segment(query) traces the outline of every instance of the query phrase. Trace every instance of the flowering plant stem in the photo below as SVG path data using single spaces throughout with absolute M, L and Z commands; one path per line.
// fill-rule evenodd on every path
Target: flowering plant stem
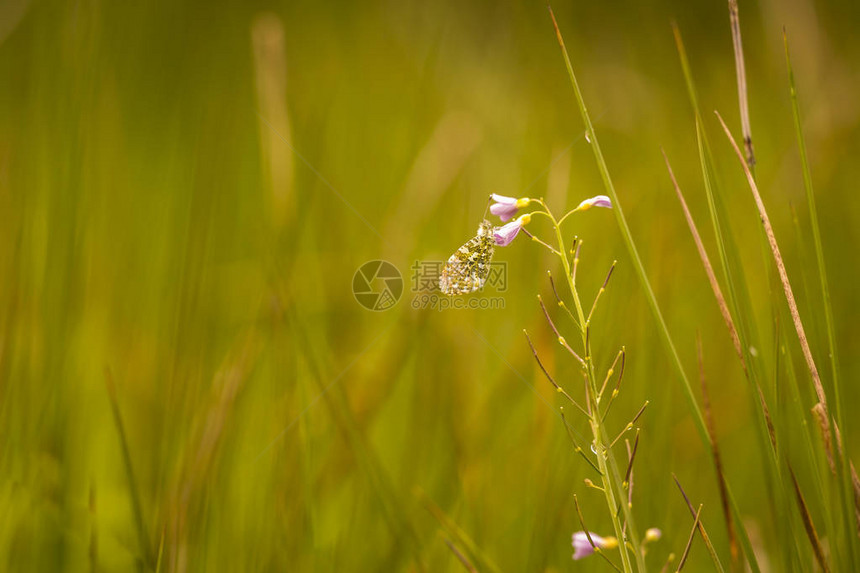
M 557 254 L 561 260 L 569 289 L 573 299 L 583 348 L 584 372 L 588 390 L 586 398 L 588 402 L 589 422 L 592 431 L 594 448 L 608 509 L 619 544 L 623 570 L 631 573 L 636 570 L 643 573 L 646 569 L 640 539 L 633 517 L 631 507 L 626 501 L 626 484 L 623 480 L 615 458 L 611 450 L 611 443 L 600 408 L 601 396 L 594 369 L 590 346 L 588 342 L 589 319 L 585 316 L 572 271 L 571 263 L 560 228 L 560 221 L 555 218 L 544 201 L 539 199 L 543 211 L 553 226 L 558 245 Z M 636 566 L 634 570 L 628 549 L 632 550 Z M 623 513 L 623 520 L 624 526 L 620 517 Z

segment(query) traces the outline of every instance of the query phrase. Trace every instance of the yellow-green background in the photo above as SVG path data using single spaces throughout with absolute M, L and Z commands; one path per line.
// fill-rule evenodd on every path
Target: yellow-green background
M 571 496 L 578 493 L 590 529 L 609 534 L 604 498 L 582 484 L 593 473 L 572 449 L 554 408 L 561 404 L 533 361 L 521 331 L 528 328 L 549 368 L 579 396 L 577 367 L 556 345 L 534 296 L 552 297 L 544 273 L 558 264 L 525 237 L 495 254 L 509 270 L 504 310 L 412 310 L 409 269 L 416 260 L 443 260 L 474 233 L 489 194 L 544 196 L 559 213 L 603 191 L 544 2 L 142 2 L 6 0 L 0 3 L 0 569 L 10 571 L 120 571 L 146 568 L 106 380 L 113 378 L 139 494 L 150 562 L 162 548 L 162 571 L 331 571 L 462 570 L 421 495 L 426 495 L 504 571 L 610 570 L 595 557 L 573 564 L 569 536 L 580 527 Z M 726 469 L 761 561 L 783 569 L 757 447 L 749 393 L 662 162 L 665 147 L 713 256 L 716 252 L 702 188 L 694 124 L 670 24 L 675 20 L 685 40 L 764 341 L 757 354 L 771 364 L 776 351 L 757 213 L 739 166 L 710 111 L 718 108 L 737 135 L 740 126 L 727 5 L 714 1 L 557 3 L 554 7 L 634 236 L 687 371 L 696 373 L 695 337 L 699 332 Z M 857 2 L 769 1 L 740 3 L 758 180 L 782 247 L 819 367 L 828 385 L 826 335 L 791 111 L 782 40 L 785 25 L 792 48 L 836 318 L 849 452 L 857 454 L 857 291 L 860 51 Z M 596 209 L 574 217 L 566 230 L 585 239 L 578 281 L 589 302 L 614 258 L 619 264 L 593 321 L 592 344 L 602 371 L 623 344 L 628 358 L 621 395 L 608 420 L 619 430 L 647 399 L 636 465 L 633 507 L 641 527 L 661 527 L 665 537 L 648 551 L 648 564 L 658 571 L 669 552 L 682 553 L 692 520 L 670 477 L 674 471 L 702 512 L 720 554 L 728 551 L 714 475 L 610 211 Z M 362 309 L 350 293 L 355 268 L 370 259 L 388 259 L 404 272 L 407 290 L 396 308 L 377 314 Z M 784 331 L 805 398 L 812 394 L 792 329 Z M 687 570 L 706 570 L 710 560 L 697 540 Z M 782 366 L 767 383 L 774 389 L 789 383 Z M 536 219 L 531 230 L 548 239 L 548 228 Z

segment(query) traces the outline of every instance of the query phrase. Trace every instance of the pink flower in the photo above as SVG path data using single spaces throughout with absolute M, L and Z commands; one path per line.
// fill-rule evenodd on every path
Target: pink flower
M 503 247 L 508 246 L 515 238 L 524 225 L 528 224 L 531 218 L 529 214 L 526 214 L 502 226 L 494 229 L 494 235 L 495 245 Z
M 497 194 L 491 194 L 491 200 L 495 202 L 490 206 L 490 212 L 494 215 L 498 216 L 504 223 L 515 216 L 518 210 L 528 205 L 531 199 L 526 198 L 518 199 Z
M 573 559 L 578 560 L 589 556 L 593 554 L 595 549 L 589 541 L 588 536 L 584 531 L 576 531 L 572 537 L 572 545 L 574 549 Z M 618 545 L 617 540 L 613 537 L 604 538 L 595 534 L 591 533 L 590 536 L 595 546 L 600 549 L 612 549 Z
M 595 207 L 612 208 L 612 203 L 610 197 L 603 195 L 599 195 L 585 200 L 581 202 L 575 211 L 583 211 Z

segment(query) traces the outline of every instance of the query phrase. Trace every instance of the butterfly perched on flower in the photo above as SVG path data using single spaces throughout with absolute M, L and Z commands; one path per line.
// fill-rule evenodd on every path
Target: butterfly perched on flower
M 494 236 L 494 227 L 488 220 L 483 220 L 479 225 L 476 236 L 465 243 L 448 259 L 439 279 L 439 286 L 442 293 L 449 295 L 457 295 L 470 293 L 481 289 L 484 285 L 490 272 L 490 265 L 494 252 L 495 241 Z

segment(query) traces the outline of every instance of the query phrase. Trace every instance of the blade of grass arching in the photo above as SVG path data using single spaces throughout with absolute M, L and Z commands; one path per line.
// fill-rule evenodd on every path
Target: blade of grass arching
M 708 435 L 703 415 L 695 399 L 691 386 L 663 317 L 632 237 L 615 190 L 588 112 L 571 64 L 561 33 L 551 8 L 550 13 L 568 73 L 595 157 L 607 193 L 612 201 L 617 222 L 652 312 L 658 324 L 661 339 L 671 359 L 680 380 L 695 425 L 703 444 L 708 445 Z M 740 514 L 730 490 L 727 485 L 730 500 L 746 558 L 753 571 L 758 573 L 760 569 L 740 517 Z
M 129 485 L 136 530 L 140 547 L 142 562 L 147 569 L 152 569 L 152 560 L 148 536 L 144 522 L 142 507 L 139 491 L 134 473 L 130 451 L 122 418 L 117 399 L 115 386 L 110 369 L 105 369 L 105 375 L 106 387 L 121 447 L 123 461 Z
M 784 41 L 793 116 L 801 163 L 804 185 L 806 193 L 813 238 L 818 266 L 828 338 L 829 354 L 834 387 L 835 409 L 837 423 L 841 423 L 841 394 L 839 389 L 837 348 L 835 341 L 835 331 L 831 301 L 819 226 L 816 203 L 812 183 L 805 142 L 803 135 L 796 86 L 789 53 L 787 36 L 784 32 Z
M 690 383 L 673 342 L 642 263 L 613 184 L 580 89 L 577 81 L 560 31 L 551 7 L 550 13 L 557 37 L 585 127 L 586 134 L 594 153 L 603 184 L 611 200 L 617 223 L 652 312 L 658 324 L 658 331 L 680 379 L 691 410 L 696 427 L 704 445 L 709 442 L 702 413 L 695 400 Z
M 722 199 L 721 186 L 714 167 L 715 163 L 708 138 L 706 134 L 690 65 L 679 29 L 673 24 L 673 31 L 681 65 L 696 123 L 697 144 L 709 214 L 716 241 L 718 257 L 727 287 L 726 298 L 733 315 L 736 317 L 737 327 L 748 366 L 754 370 L 760 362 L 750 360 L 749 347 L 757 344 L 758 334 L 744 272 L 740 262 L 740 251 L 735 242 L 728 223 L 729 219 Z
M 835 415 L 837 426 L 842 428 L 842 400 L 839 379 L 838 359 L 832 306 L 818 219 L 817 210 L 805 142 L 803 135 L 799 104 L 793 70 L 790 58 L 787 36 L 784 31 L 784 43 L 793 116 L 801 163 L 804 184 L 809 212 L 823 302 L 826 328 L 827 332 L 835 408 Z M 843 463 L 847 465 L 847 461 L 843 459 Z
M 753 147 L 749 109 L 747 81 L 738 6 L 737 0 L 728 0 L 737 81 L 739 112 L 747 164 L 754 177 L 755 175 L 755 166 L 756 162 Z M 780 324 L 776 320 L 779 310 L 773 296 L 776 281 L 773 266 L 767 263 L 768 270 L 767 279 L 768 288 L 771 295 L 771 308 L 775 323 Z M 760 233 L 763 260 L 770 261 L 767 252 L 767 242 L 763 233 Z
M 734 308 L 734 287 L 731 273 L 728 262 L 726 242 L 722 229 L 721 218 L 724 214 L 717 209 L 716 199 L 718 195 L 714 189 L 716 182 L 711 175 L 713 162 L 709 143 L 705 133 L 696 90 L 689 62 L 679 28 L 673 23 L 672 27 L 681 66 L 695 118 L 697 142 L 710 218 L 715 235 L 719 258 L 724 275 L 729 287 L 729 302 Z
M 801 298 L 806 302 L 806 306 L 813 307 L 812 303 L 814 292 L 810 284 L 807 271 L 814 267 L 810 262 L 806 247 L 808 243 L 805 237 L 799 218 L 797 211 L 793 203 L 789 202 L 789 206 L 792 224 L 795 234 L 795 244 L 796 256 L 798 261 L 797 265 L 801 282 Z M 819 332 L 816 327 L 819 326 L 817 321 L 813 320 L 810 324 L 811 337 L 813 340 L 820 339 Z
M 745 162 L 742 154 L 729 129 L 718 112 L 715 112 L 736 154 L 741 161 L 751 190 L 753 194 L 759 213 L 780 277 L 793 322 L 802 348 L 804 357 L 811 375 L 817 398 L 824 408 L 827 409 L 827 398 L 809 345 L 783 261 L 768 215 L 751 172 Z
M 755 375 L 755 369 L 763 369 L 765 365 L 758 361 L 750 361 L 750 346 L 758 346 L 759 335 L 743 268 L 741 264 L 740 250 L 734 240 L 729 224 L 728 214 L 722 198 L 721 186 L 715 168 L 715 161 L 705 129 L 690 65 L 679 29 L 673 23 L 673 32 L 689 97 L 696 121 L 697 143 L 709 213 L 716 241 L 721 268 L 725 277 L 727 286 L 727 299 L 732 312 L 737 319 L 737 325 L 749 366 Z M 760 378 L 767 379 L 766 372 Z M 773 291 L 769 283 L 769 292 Z

